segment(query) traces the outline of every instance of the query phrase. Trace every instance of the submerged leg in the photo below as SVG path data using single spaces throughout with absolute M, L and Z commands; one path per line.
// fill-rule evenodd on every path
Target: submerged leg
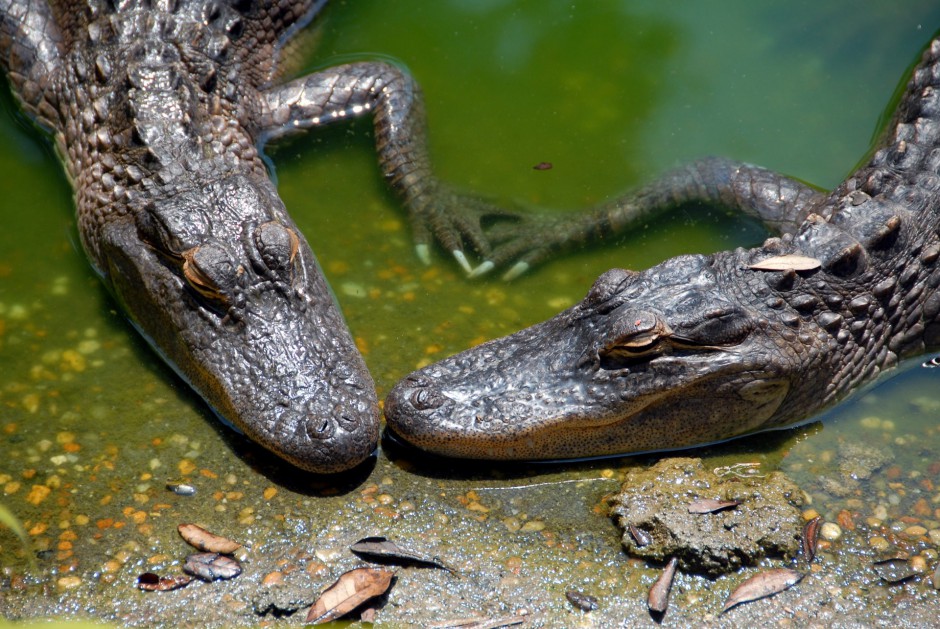
M 511 216 L 510 212 L 477 198 L 455 192 L 434 178 L 427 153 L 424 125 L 424 110 L 418 87 L 410 76 L 395 66 L 381 62 L 362 62 L 331 68 L 270 89 L 262 95 L 261 130 L 266 139 L 362 115 L 371 115 L 374 121 L 376 142 L 381 169 L 388 183 L 401 197 L 408 212 L 419 257 L 425 262 L 429 261 L 429 245 L 433 238 L 452 254 L 468 273 L 472 270 L 463 249 L 466 243 L 485 259 L 489 255 L 489 245 L 480 223 L 489 218 Z
M 491 243 L 491 254 L 476 273 L 515 262 L 505 275 L 506 280 L 517 277 L 552 254 L 579 244 L 620 235 L 639 223 L 657 214 L 686 203 L 700 203 L 722 206 L 758 219 L 773 233 L 794 232 L 814 205 L 825 199 L 827 195 L 803 183 L 766 169 L 735 161 L 713 157 L 696 161 L 674 171 L 621 197 L 590 210 L 555 215 L 535 214 L 523 217 L 516 223 L 498 224 L 484 233 Z

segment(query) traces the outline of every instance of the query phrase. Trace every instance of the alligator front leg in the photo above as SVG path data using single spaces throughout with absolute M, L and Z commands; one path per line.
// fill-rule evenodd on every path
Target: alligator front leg
M 466 272 L 473 271 L 463 248 L 467 245 L 486 260 L 491 250 L 480 223 L 492 218 L 513 218 L 512 213 L 477 198 L 455 192 L 433 176 L 426 148 L 424 110 L 418 86 L 409 75 L 393 65 L 380 62 L 364 62 L 334 67 L 273 88 L 262 94 L 260 120 L 262 139 L 271 139 L 298 130 L 320 126 L 358 116 L 371 115 L 374 121 L 376 145 L 383 175 L 402 200 L 408 212 L 418 255 L 426 264 L 430 259 L 429 245 L 433 239 L 452 254 Z
M 513 279 L 557 252 L 583 243 L 615 237 L 658 214 L 681 205 L 693 203 L 724 207 L 758 219 L 772 232 L 777 234 L 794 232 L 816 205 L 824 201 L 827 195 L 799 181 L 760 167 L 722 158 L 711 157 L 690 163 L 612 201 L 584 211 L 552 215 L 537 213 L 520 217 L 517 221 L 496 224 L 484 233 L 491 246 L 488 260 L 476 270 L 475 274 L 515 262 L 503 277 Z

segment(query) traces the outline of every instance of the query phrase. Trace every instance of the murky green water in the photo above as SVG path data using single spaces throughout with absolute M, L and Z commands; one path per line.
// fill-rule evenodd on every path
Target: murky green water
M 575 623 L 566 602 L 546 597 L 573 580 L 616 601 L 632 601 L 648 574 L 619 554 L 616 529 L 592 508 L 614 486 L 621 460 L 586 466 L 503 471 L 494 481 L 464 480 L 464 472 L 381 457 L 372 475 L 343 489 L 352 493 L 324 498 L 314 480 L 290 478 L 256 450 L 218 428 L 210 412 L 162 365 L 125 322 L 77 248 L 70 192 L 51 151 L 3 95 L 0 134 L 0 501 L 23 521 L 43 561 L 40 574 L 29 574 L 16 538 L 0 530 L 0 612 L 21 615 L 14 578 L 27 570 L 26 590 L 46 584 L 47 601 L 31 613 L 77 613 L 98 584 L 114 585 L 97 615 L 119 619 L 122 602 L 161 607 L 133 590 L 133 578 L 144 568 L 175 565 L 168 534 L 179 520 L 201 517 L 268 544 L 308 539 L 314 548 L 337 548 L 357 535 L 392 530 L 429 545 L 442 544 L 487 575 L 458 587 L 434 576 L 434 597 L 463 596 L 486 611 L 542 606 L 547 619 Z M 442 179 L 491 197 L 570 211 L 601 201 L 678 163 L 707 154 L 722 155 L 761 164 L 828 188 L 842 179 L 866 152 L 881 115 L 901 77 L 940 23 L 936 3 L 833 2 L 828 3 L 616 2 L 477 0 L 335 2 L 324 14 L 310 69 L 353 56 L 389 56 L 406 63 L 425 90 L 435 165 Z M 539 268 L 517 282 L 466 281 L 440 251 L 429 269 L 416 261 L 404 217 L 379 177 L 367 121 L 270 147 L 282 197 L 321 260 L 382 395 L 415 367 L 546 318 L 581 298 L 596 276 L 612 266 L 643 268 L 682 252 L 706 252 L 758 243 L 765 235 L 758 226 L 713 212 L 680 211 L 606 248 L 574 254 Z M 713 452 L 720 462 L 754 455 L 808 481 L 836 467 L 840 442 L 862 440 L 895 450 L 901 480 L 922 482 L 940 457 L 938 374 L 917 369 L 836 412 L 840 418 L 777 438 L 758 437 Z M 885 505 L 887 522 L 899 522 L 921 496 L 889 487 L 895 476 L 858 487 L 858 498 Z M 196 478 L 206 486 L 203 502 L 189 503 L 160 493 L 167 477 Z M 374 485 L 393 497 L 394 519 L 367 500 Z M 71 529 L 95 542 L 69 555 L 61 544 Z M 927 528 L 940 528 L 933 510 L 940 496 L 920 483 L 931 514 L 923 516 Z M 476 488 L 489 512 L 465 510 Z M 635 612 L 633 603 L 618 602 L 609 620 Z M 542 522 L 524 537 L 511 529 L 528 521 Z M 547 487 L 520 491 L 505 489 L 531 480 Z M 505 598 L 496 601 L 478 598 L 488 587 Z M 842 507 L 818 507 L 833 521 Z M 124 534 L 101 522 L 125 520 Z M 859 533 L 855 544 L 867 550 L 870 535 Z M 270 487 L 280 489 L 277 498 L 258 498 Z M 47 498 L 33 492 L 35 485 L 53 489 Z M 873 414 L 894 423 L 861 422 Z M 706 599 L 688 594 L 690 608 Z M 568 564 L 551 578 L 541 573 Z M 910 597 L 930 589 L 921 582 Z M 531 168 L 547 160 L 552 170 Z

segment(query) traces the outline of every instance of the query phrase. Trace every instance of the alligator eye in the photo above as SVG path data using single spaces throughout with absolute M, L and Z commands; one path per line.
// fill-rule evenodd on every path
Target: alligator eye
M 623 300 L 614 300 L 623 290 L 627 283 L 639 274 L 635 272 L 623 269 L 611 269 L 599 276 L 585 298 L 587 304 L 604 312 L 608 312 L 621 304 Z M 602 308 L 607 302 L 611 302 L 608 307 Z
M 254 232 L 254 241 L 263 263 L 272 271 L 281 272 L 290 269 L 299 249 L 299 238 L 294 231 L 272 220 L 257 227 Z
M 212 243 L 208 243 L 184 251 L 181 255 L 183 259 L 182 274 L 191 288 L 211 302 L 230 306 L 234 291 L 244 270 L 240 265 L 236 265 L 228 251 L 222 246 Z
M 140 238 L 162 253 L 178 259 L 189 246 L 185 243 L 197 242 L 210 230 L 203 214 L 191 207 L 183 199 L 178 199 L 173 202 L 159 205 L 151 204 L 136 214 L 136 225 Z

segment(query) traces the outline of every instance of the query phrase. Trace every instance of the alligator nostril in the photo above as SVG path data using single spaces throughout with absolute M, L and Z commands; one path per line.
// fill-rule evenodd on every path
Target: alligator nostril
M 334 423 L 328 418 L 315 416 L 308 418 L 304 425 L 307 435 L 313 439 L 325 440 L 333 436 L 335 429 Z
M 422 388 L 413 391 L 410 396 L 411 405 L 417 410 L 429 410 L 437 408 L 443 405 L 445 398 L 440 395 L 431 391 Z

